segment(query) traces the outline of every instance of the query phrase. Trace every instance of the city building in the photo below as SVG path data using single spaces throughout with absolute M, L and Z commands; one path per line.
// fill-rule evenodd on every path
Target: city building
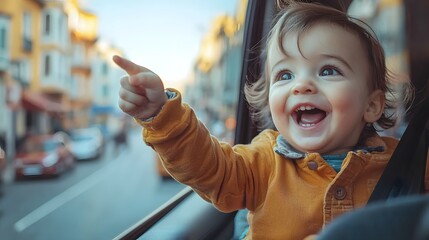
M 77 0 L 69 0 L 66 5 L 65 9 L 69 17 L 69 22 L 71 46 L 70 56 L 71 74 L 69 95 L 71 108 L 69 114 L 70 121 L 68 127 L 86 127 L 90 121 L 90 115 L 93 87 L 91 83 L 92 73 L 92 62 L 95 52 L 95 45 L 97 38 L 98 20 L 96 16 L 88 11 L 81 9 L 78 4 Z
M 72 128 L 84 127 L 94 123 L 104 123 L 108 120 L 99 121 L 95 119 L 100 113 L 100 107 L 104 109 L 103 115 L 108 118 L 117 102 L 111 95 L 116 95 L 111 88 L 115 87 L 112 83 L 119 78 L 119 70 L 114 67 L 107 52 L 111 54 L 121 52 L 113 48 L 100 50 L 98 35 L 98 20 L 96 15 L 81 8 L 77 0 L 2 0 L 0 9 L 0 144 L 6 151 L 7 158 L 11 159 L 14 155 L 16 145 L 28 134 L 37 134 L 68 130 Z
M 235 119 L 238 100 L 240 71 L 242 67 L 241 62 L 243 48 L 242 43 L 244 29 L 245 13 L 247 4 L 247 0 L 238 1 L 237 9 L 234 16 L 224 15 L 217 16 L 213 21 L 211 28 L 202 40 L 198 56 L 194 66 L 193 78 L 185 89 L 184 100 L 190 104 L 196 111 L 197 114 L 211 131 L 215 135 L 222 138 L 227 131 L 232 132 L 235 127 L 232 120 Z

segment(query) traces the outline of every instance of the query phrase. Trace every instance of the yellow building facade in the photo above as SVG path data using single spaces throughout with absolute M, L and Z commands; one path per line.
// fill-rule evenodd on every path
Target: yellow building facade
M 82 107 L 74 110 L 72 102 L 84 102 L 86 113 L 91 104 L 91 98 L 82 98 L 82 96 L 92 96 L 87 92 L 90 88 L 91 70 L 89 53 L 97 38 L 98 19 L 95 15 L 81 10 L 77 0 L 2 0 L 0 6 L 0 132 L 0 143 L 7 142 L 14 142 L 30 132 L 39 133 L 46 133 L 68 128 L 73 126 L 74 111 L 82 110 Z M 76 53 L 76 46 L 82 46 L 85 54 Z M 80 66 L 76 65 L 77 61 L 73 61 L 77 54 L 82 61 Z M 86 116 L 81 124 L 88 124 L 90 116 Z M 81 84 L 80 79 L 84 79 L 85 84 Z M 79 92 L 83 95 L 72 95 Z

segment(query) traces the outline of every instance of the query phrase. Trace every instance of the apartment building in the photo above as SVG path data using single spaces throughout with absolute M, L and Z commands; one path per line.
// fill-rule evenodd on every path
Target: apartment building
M 34 87 L 34 80 L 38 73 L 39 58 L 40 52 L 36 46 L 40 43 L 40 36 L 38 32 L 40 28 L 40 21 L 39 21 L 44 3 L 37 0 L 4 0 L 0 6 L 0 91 L 4 97 L 0 98 L 0 135 L 0 144 L 5 145 L 7 157 L 14 154 L 14 144 L 6 144 L 6 142 L 10 143 L 14 143 L 26 134 L 29 123 L 26 112 L 21 103 L 23 96 L 29 96 L 26 90 Z
M 96 69 L 108 60 L 100 58 L 99 50 L 96 46 L 98 22 L 97 16 L 88 11 L 81 9 L 77 0 L 2 0 L 0 8 L 0 144 L 5 148 L 9 158 L 14 155 L 15 145 L 27 134 L 32 133 L 36 134 L 52 132 L 86 126 L 94 122 L 93 118 L 94 92 L 100 91 L 109 92 L 110 84 L 102 84 L 99 79 L 94 81 Z M 112 105 L 112 101 L 97 100 L 98 105 Z M 106 64 L 106 72 L 112 72 L 113 64 Z

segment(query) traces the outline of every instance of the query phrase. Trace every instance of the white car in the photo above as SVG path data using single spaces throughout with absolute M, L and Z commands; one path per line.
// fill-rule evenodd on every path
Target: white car
M 87 128 L 75 129 L 70 131 L 70 138 L 71 142 L 70 146 L 70 150 L 77 160 L 86 160 L 99 158 L 102 154 L 104 149 L 104 140 L 102 132 L 98 128 L 92 127 Z

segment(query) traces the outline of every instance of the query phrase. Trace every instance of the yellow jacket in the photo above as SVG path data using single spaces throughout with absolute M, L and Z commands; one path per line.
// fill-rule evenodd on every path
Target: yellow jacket
M 349 151 L 338 174 L 318 153 L 309 153 L 302 159 L 294 160 L 285 158 L 274 152 L 278 132 L 271 130 L 265 130 L 255 137 L 250 144 L 233 146 L 219 141 L 211 135 L 202 123 L 198 121 L 192 109 L 187 104 L 182 104 L 180 93 L 176 91 L 176 97 L 168 101 L 158 115 L 149 122 L 137 121 L 143 128 L 144 141 L 159 154 L 166 168 L 175 179 L 191 187 L 202 197 L 221 211 L 228 212 L 244 208 L 249 209 L 249 239 L 302 239 L 309 235 L 318 233 L 325 225 L 343 213 L 365 205 L 394 150 L 398 141 L 392 138 L 379 136 L 368 139 L 367 146 L 383 146 L 385 151 L 372 153 Z

